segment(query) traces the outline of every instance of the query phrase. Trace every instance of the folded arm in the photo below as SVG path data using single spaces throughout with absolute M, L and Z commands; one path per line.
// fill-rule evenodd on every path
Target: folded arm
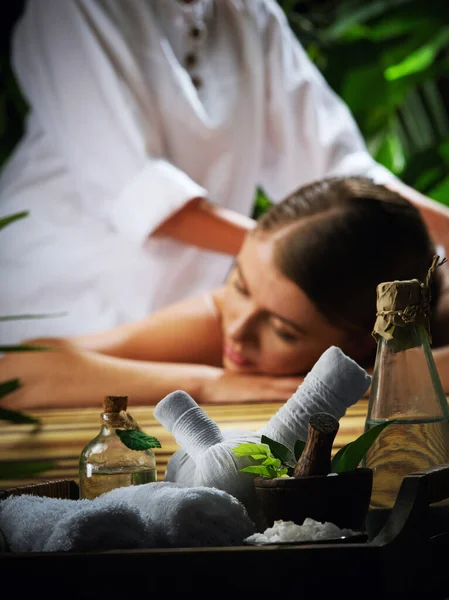
M 140 322 L 123 326 L 107 332 L 69 339 L 47 339 L 31 340 L 30 343 L 47 346 L 50 351 L 11 353 L 0 359 L 0 382 L 19 377 L 24 386 L 1 400 L 2 407 L 20 410 L 41 407 L 54 407 L 101 406 L 103 398 L 106 394 L 128 395 L 132 404 L 154 405 L 167 394 L 177 389 L 184 389 L 199 403 L 259 402 L 285 401 L 296 391 L 302 377 L 274 377 L 258 375 L 241 375 L 225 372 L 221 366 L 221 331 L 217 317 L 203 296 L 163 310 Z

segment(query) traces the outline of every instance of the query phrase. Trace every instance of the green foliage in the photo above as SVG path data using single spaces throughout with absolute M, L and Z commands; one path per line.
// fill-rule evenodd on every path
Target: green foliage
M 11 478 L 20 478 L 51 469 L 55 465 L 52 461 L 27 463 L 18 461 L 0 461 L 0 479 L 5 480 Z M 34 424 L 38 429 L 41 420 L 18 411 L 0 408 L 0 420 L 6 421 L 17 424 Z M 0 346 L 0 352 L 46 351 L 52 349 L 47 347 L 30 345 L 22 345 L 4 345 Z M 22 385 L 20 379 L 13 379 L 0 383 L 0 399 L 18 390 Z M 0 219 L 0 230 L 29 215 L 27 211 L 23 211 Z M 31 318 L 40 318 L 52 315 L 16 315 L 12 316 L 1 316 L 0 321 L 5 321 L 14 319 Z
M 355 470 L 362 460 L 366 453 L 383 430 L 389 425 L 395 422 L 395 420 L 391 420 L 377 425 L 365 432 L 354 441 L 349 443 L 340 449 L 334 456 L 331 462 L 331 472 L 338 473 Z
M 153 448 L 161 448 L 161 445 L 158 439 L 152 436 L 147 435 L 143 431 L 139 430 L 127 430 L 115 429 L 116 433 L 124 445 L 132 450 L 139 451 L 145 450 Z
M 240 469 L 240 472 L 245 472 L 267 477 L 272 478 L 283 477 L 288 475 L 288 468 L 282 465 L 281 460 L 273 455 L 269 443 L 263 443 L 258 444 L 250 443 L 243 443 L 233 449 L 234 454 L 239 457 L 248 457 L 252 459 L 261 461 L 261 465 L 251 465 Z M 286 447 L 264 436 L 264 438 L 274 445 L 274 449 L 280 449 L 282 454 L 287 457 L 290 452 Z
M 294 469 L 304 449 L 306 442 L 302 440 L 297 440 L 294 449 L 294 457 L 290 450 L 282 444 L 263 435 L 260 444 L 244 443 L 232 449 L 235 455 L 241 457 L 246 456 L 256 460 L 262 461 L 260 465 L 253 465 L 240 469 L 240 472 L 246 472 L 269 478 L 284 477 L 293 477 Z M 331 462 L 331 473 L 339 473 L 356 470 L 366 453 L 383 430 L 389 425 L 396 421 L 392 420 L 380 424 L 363 433 L 355 440 L 342 447 L 334 456 Z
M 294 456 L 290 450 L 282 444 L 275 441 L 271 439 L 266 436 L 261 436 L 261 442 L 267 445 L 273 456 L 278 459 L 284 464 L 288 467 L 294 468 L 296 461 Z
M 29 214 L 28 211 L 21 211 L 23 212 L 16 213 L 12 215 L 7 216 L 7 217 L 0 218 L 0 230 L 4 228 L 14 222 L 21 219 L 25 218 Z
M 305 0 L 301 2 L 279 2 L 284 9 L 294 31 L 330 85 L 347 104 L 355 118 L 373 157 L 412 187 L 440 202 L 449 204 L 449 100 L 447 82 L 449 67 L 449 3 L 445 0 L 379 0 L 368 3 L 364 0 L 336 0 L 320 3 Z M 298 12 L 303 16 L 302 22 L 297 19 Z
M 269 198 L 261 187 L 258 187 L 254 198 L 254 207 L 252 217 L 257 220 L 272 204 L 271 200 Z
M 28 477 L 48 470 L 54 467 L 54 463 L 50 461 L 24 462 L 5 461 L 0 462 L 0 480 L 15 479 Z
M 294 453 L 296 462 L 298 461 L 305 447 L 306 443 L 305 441 L 298 439 L 295 443 L 294 449 Z

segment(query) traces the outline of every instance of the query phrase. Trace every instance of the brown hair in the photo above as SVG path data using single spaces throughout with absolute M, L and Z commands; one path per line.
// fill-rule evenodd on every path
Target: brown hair
M 376 287 L 381 282 L 416 278 L 424 282 L 435 251 L 427 230 L 417 208 L 399 194 L 365 177 L 334 177 L 321 180 L 303 187 L 260 216 L 253 235 L 277 234 L 274 259 L 282 273 L 300 287 L 325 317 L 334 324 L 349 329 L 355 328 L 371 331 L 376 316 Z M 437 300 L 438 288 L 435 277 L 432 292 L 433 303 Z

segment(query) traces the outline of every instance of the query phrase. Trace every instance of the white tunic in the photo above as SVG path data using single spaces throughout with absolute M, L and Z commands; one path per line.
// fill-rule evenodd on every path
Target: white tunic
M 392 175 L 373 161 L 346 106 L 330 89 L 290 30 L 283 13 L 274 0 L 205 0 L 194 3 L 194 12 L 175 0 L 29 0 L 13 36 L 13 66 L 30 109 L 25 134 L 2 173 L 0 181 L 0 216 L 28 209 L 30 215 L 0 232 L 1 295 L 0 315 L 64 311 L 65 317 L 0 323 L 1 343 L 11 343 L 35 335 L 71 335 L 102 330 L 141 317 L 165 305 L 215 287 L 224 281 L 233 258 L 169 240 L 149 237 L 158 226 L 193 197 L 204 194 L 212 202 L 250 216 L 257 184 L 276 202 L 301 185 L 326 175 L 364 173 L 386 182 Z M 184 65 L 185 55 L 194 51 L 198 62 L 188 69 Z M 195 39 L 190 33 L 193 26 L 204 33 Z M 201 77 L 202 85 L 195 87 L 191 76 Z

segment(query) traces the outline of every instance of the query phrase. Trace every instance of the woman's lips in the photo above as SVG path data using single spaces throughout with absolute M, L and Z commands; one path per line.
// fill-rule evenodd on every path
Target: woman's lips
M 235 364 L 241 367 L 244 366 L 252 366 L 254 363 L 246 359 L 240 354 L 232 349 L 229 345 L 224 345 L 224 355 L 229 359 Z

